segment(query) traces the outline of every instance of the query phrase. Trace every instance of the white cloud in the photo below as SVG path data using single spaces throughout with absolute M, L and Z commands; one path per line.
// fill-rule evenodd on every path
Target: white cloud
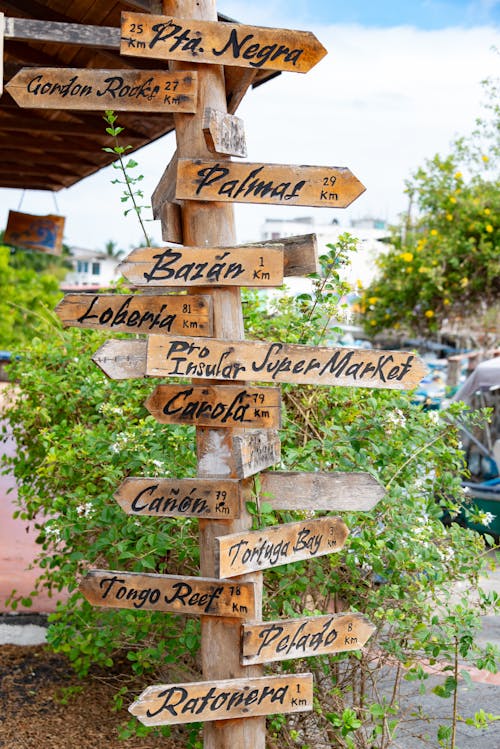
M 500 46 L 500 32 L 490 27 L 423 31 L 408 27 L 381 29 L 334 25 L 311 29 L 329 51 L 329 55 L 307 74 L 285 74 L 248 94 L 237 113 L 245 122 L 249 161 L 348 166 L 367 187 L 367 192 L 347 210 L 316 209 L 324 222 L 337 217 L 344 221 L 369 214 L 392 220 L 406 207 L 403 191 L 404 181 L 423 161 L 438 152 L 446 153 L 452 139 L 471 130 L 480 111 L 481 90 L 480 81 L 489 75 L 499 75 L 500 56 L 491 52 L 492 45 Z M 107 239 L 114 239 L 126 250 L 140 241 L 140 229 L 133 217 L 123 218 L 119 187 L 109 184 L 115 173 L 108 169 L 57 195 L 58 207 L 67 218 L 66 241 L 77 246 L 102 247 Z M 151 194 L 175 147 L 174 135 L 170 135 L 137 153 L 138 170 L 145 175 L 144 190 L 146 197 Z M 259 225 L 269 216 L 291 217 L 312 214 L 308 209 L 237 205 L 236 210 L 239 240 L 256 238 Z M 50 196 L 28 191 L 21 210 L 36 213 L 54 212 L 54 205 Z M 5 223 L 8 208 L 17 209 L 20 191 L 2 190 L 0 194 L 0 226 Z M 155 238 L 159 242 L 160 232 L 156 221 Z

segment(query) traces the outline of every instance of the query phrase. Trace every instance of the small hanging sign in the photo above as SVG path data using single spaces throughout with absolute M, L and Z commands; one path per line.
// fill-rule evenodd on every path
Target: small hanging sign
M 50 254 L 61 255 L 65 217 L 53 215 L 40 216 L 28 214 L 16 211 L 9 211 L 7 226 L 4 233 L 4 243 L 13 246 L 27 249 L 36 250 Z

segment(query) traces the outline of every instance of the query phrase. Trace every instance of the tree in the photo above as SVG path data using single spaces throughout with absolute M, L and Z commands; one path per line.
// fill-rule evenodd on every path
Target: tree
M 123 256 L 125 250 L 117 248 L 117 242 L 113 240 L 108 240 L 105 244 L 105 251 L 108 258 L 114 259 L 118 259 Z
M 394 328 L 421 334 L 437 332 L 445 320 L 475 316 L 484 320 L 498 303 L 500 295 L 500 218 L 497 207 L 500 203 L 500 111 L 499 80 L 484 81 L 488 97 L 486 108 L 489 114 L 486 119 L 479 119 L 473 133 L 454 142 L 450 154 L 445 157 L 438 155 L 426 162 L 407 183 L 409 202 L 408 214 L 393 231 L 391 248 L 379 258 L 379 274 L 375 281 L 365 290 L 360 307 L 365 326 L 373 332 Z

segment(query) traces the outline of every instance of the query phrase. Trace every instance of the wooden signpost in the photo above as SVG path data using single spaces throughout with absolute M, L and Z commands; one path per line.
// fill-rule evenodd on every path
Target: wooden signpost
M 189 424 L 201 426 L 220 427 L 279 428 L 281 424 L 281 396 L 279 388 L 250 388 L 230 386 L 159 385 L 144 403 L 146 407 L 156 420 L 162 423 Z
M 147 726 L 177 724 L 208 721 L 219 721 L 278 713 L 282 714 L 307 711 L 312 710 L 313 686 L 312 674 L 304 673 L 266 677 L 165 685 L 157 685 L 147 688 L 130 707 L 129 711 Z
M 343 547 L 348 535 L 348 529 L 340 517 L 327 517 L 284 524 L 262 530 L 245 532 L 217 537 L 216 557 L 218 565 L 218 576 L 222 578 L 232 577 L 254 571 L 273 567 L 340 551 Z
M 196 111 L 197 75 L 193 72 L 179 72 L 174 75 L 167 71 L 111 70 L 71 68 L 62 69 L 46 68 L 22 68 L 6 85 L 7 90 L 20 107 L 103 111 L 109 109 L 121 111 L 180 112 L 191 113 Z
M 189 517 L 226 519 L 239 518 L 243 499 L 241 483 L 234 479 L 209 479 L 127 478 L 122 483 L 113 497 L 126 513 L 132 515 L 163 517 Z
M 242 624 L 242 664 L 247 665 L 258 663 L 267 663 L 295 658 L 312 657 L 331 653 L 346 652 L 362 648 L 376 629 L 364 615 L 353 613 L 343 613 L 328 615 L 275 621 L 256 624 Z
M 255 585 L 251 582 L 230 583 L 216 579 L 208 579 L 200 577 L 193 577 L 92 569 L 81 581 L 79 587 L 83 595 L 91 604 L 102 607 L 170 612 L 182 614 L 229 617 L 251 619 L 255 616 Z
M 199 474 L 212 477 L 217 475 L 225 477 L 230 475 L 240 479 L 245 479 L 263 470 L 279 463 L 281 456 L 281 445 L 278 430 L 268 429 L 251 429 L 241 432 L 236 430 L 228 435 L 220 430 L 211 430 L 200 428 L 198 432 L 206 438 L 198 447 L 198 466 Z
M 222 161 L 210 161 L 198 159 L 179 159 L 177 173 L 176 198 L 203 201 L 222 201 L 279 205 L 342 208 L 347 207 L 364 192 L 365 188 L 347 167 L 313 166 L 292 166 L 277 164 L 247 163 Z
M 203 131 L 208 150 L 212 153 L 219 154 L 224 154 L 243 158 L 247 156 L 247 150 L 243 120 L 235 116 L 224 113 L 209 107 L 205 109 L 203 123 Z
M 65 296 L 55 309 L 64 326 L 111 330 L 133 333 L 143 333 L 182 334 L 188 331 L 196 331 L 197 335 L 208 336 L 213 334 L 211 297 L 207 295 L 136 295 L 71 293 Z
M 222 65 L 280 70 L 303 73 L 307 72 L 326 55 L 326 50 L 312 33 L 308 32 L 250 26 L 240 24 L 205 22 L 197 19 L 189 20 L 175 17 L 123 12 L 122 19 L 121 53 L 127 55 Z

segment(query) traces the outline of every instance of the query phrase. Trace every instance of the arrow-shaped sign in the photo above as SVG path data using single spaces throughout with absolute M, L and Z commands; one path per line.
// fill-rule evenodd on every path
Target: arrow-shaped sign
M 100 69 L 82 68 L 23 68 L 6 84 L 6 88 L 20 107 L 36 108 L 102 111 L 109 109 L 120 111 L 177 112 L 188 113 L 196 113 L 197 79 L 197 72 L 179 71 L 172 73 L 165 71 Z
M 339 208 L 347 207 L 363 193 L 366 189 L 347 167 L 323 166 L 301 166 L 277 164 L 179 159 L 178 164 L 176 190 L 176 199 L 268 204 L 276 205 Z
M 251 26 L 226 22 L 222 23 L 209 21 L 189 20 L 167 16 L 127 12 L 122 12 L 120 54 L 143 57 L 233 66 L 287 71 L 303 73 L 307 72 L 328 53 L 312 32 Z

